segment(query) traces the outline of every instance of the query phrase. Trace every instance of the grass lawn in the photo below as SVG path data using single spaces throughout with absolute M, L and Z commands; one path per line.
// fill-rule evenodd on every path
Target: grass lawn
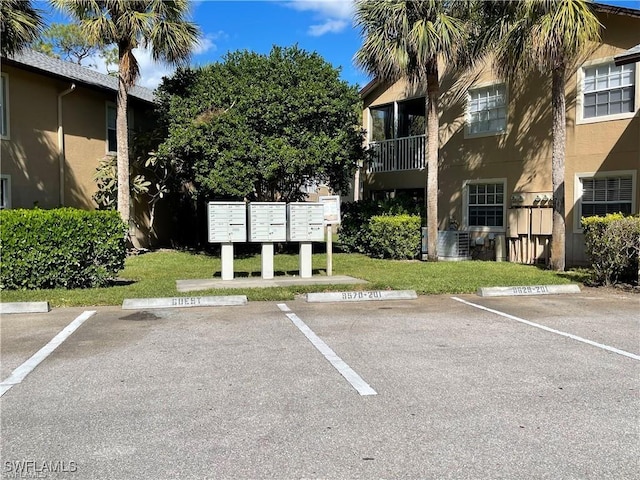
M 339 253 L 333 255 L 333 275 L 347 275 L 369 281 L 367 285 L 321 285 L 313 286 L 212 290 L 189 293 L 177 293 L 176 280 L 213 278 L 220 275 L 221 267 L 220 257 L 179 251 L 157 251 L 127 258 L 125 269 L 119 274 L 123 280 L 116 285 L 105 288 L 65 290 L 1 291 L 1 302 L 34 301 L 48 301 L 52 307 L 81 306 L 120 305 L 125 298 L 223 295 L 246 294 L 250 301 L 294 299 L 294 295 L 311 292 L 326 291 L 404 289 L 416 290 L 418 294 L 450 294 L 473 293 L 481 286 L 495 286 L 561 284 L 585 281 L 588 274 L 583 271 L 556 273 L 538 267 L 502 262 L 487 262 L 477 261 L 428 263 L 419 261 L 399 261 L 372 259 L 364 255 Z M 234 264 L 235 276 L 260 277 L 260 255 L 236 257 Z M 298 275 L 298 255 L 276 254 L 274 258 L 274 269 L 277 275 Z M 313 254 L 314 275 L 325 275 L 326 254 Z

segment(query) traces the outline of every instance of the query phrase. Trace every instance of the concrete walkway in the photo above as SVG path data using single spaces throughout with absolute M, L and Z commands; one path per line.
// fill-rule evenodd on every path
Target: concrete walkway
M 177 291 L 182 292 L 215 289 L 259 288 L 280 287 L 286 287 L 300 285 L 311 285 L 364 284 L 369 282 L 349 276 L 337 275 L 339 276 L 316 276 L 309 278 L 282 276 L 277 276 L 273 279 L 266 280 L 258 277 L 254 278 L 235 278 L 232 280 L 210 279 L 180 280 L 176 281 Z

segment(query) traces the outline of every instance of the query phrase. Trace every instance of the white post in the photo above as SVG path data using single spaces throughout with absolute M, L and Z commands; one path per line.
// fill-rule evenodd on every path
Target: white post
M 300 242 L 299 263 L 299 271 L 300 277 L 305 278 L 312 278 L 312 242 Z
M 268 242 L 266 243 L 262 243 L 262 253 L 261 251 L 262 268 L 261 270 L 263 279 L 274 279 L 274 246 L 273 242 Z
M 326 226 L 326 245 L 327 265 L 326 270 L 327 276 L 332 276 L 332 225 L 330 224 Z
M 234 276 L 234 268 L 233 264 L 234 258 L 234 250 L 233 243 L 229 242 L 230 243 L 221 243 L 221 260 L 222 264 L 221 268 L 222 280 L 233 280 Z

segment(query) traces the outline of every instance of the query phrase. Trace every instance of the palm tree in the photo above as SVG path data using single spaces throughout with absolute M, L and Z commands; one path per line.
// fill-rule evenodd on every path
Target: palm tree
M 90 42 L 101 46 L 114 44 L 118 50 L 118 71 L 119 87 L 117 97 L 117 115 L 116 126 L 117 148 L 118 194 L 117 208 L 123 221 L 128 224 L 130 215 L 128 122 L 128 92 L 139 77 L 139 65 L 132 51 L 137 47 L 149 48 L 155 61 L 164 61 L 170 64 L 179 64 L 187 61 L 199 35 L 199 30 L 196 25 L 186 20 L 189 4 L 188 0 L 175 0 L 171 1 L 159 0 L 51 0 L 55 6 L 79 21 L 81 29 Z
M 469 24 L 464 20 L 463 13 L 467 6 L 467 2 L 428 0 L 355 0 L 355 24 L 360 27 L 364 42 L 355 55 L 355 63 L 382 82 L 394 82 L 403 78 L 413 85 L 426 85 L 427 94 L 425 99 L 426 123 L 427 193 L 427 224 L 428 242 L 427 257 L 429 261 L 437 261 L 438 219 L 438 171 L 439 129 L 438 104 L 440 91 L 439 70 L 439 59 L 450 65 L 455 64 L 463 47 L 467 46 L 470 34 Z
M 495 50 L 495 63 L 498 71 L 507 78 L 517 80 L 521 76 L 533 71 L 552 75 L 552 169 L 553 213 L 550 268 L 559 271 L 565 270 L 565 190 L 566 110 L 565 88 L 567 76 L 575 72 L 578 62 L 591 46 L 599 40 L 601 25 L 588 0 L 524 0 L 514 4 L 510 2 L 491 2 L 500 10 L 500 3 L 508 10 L 503 12 L 510 21 L 492 23 L 504 27 L 502 31 L 493 30 L 499 38 Z
M 0 47 L 2 56 L 12 55 L 24 48 L 37 39 L 43 26 L 43 22 L 39 10 L 33 8 L 31 1 L 17 0 L 2 0 L 0 3 Z

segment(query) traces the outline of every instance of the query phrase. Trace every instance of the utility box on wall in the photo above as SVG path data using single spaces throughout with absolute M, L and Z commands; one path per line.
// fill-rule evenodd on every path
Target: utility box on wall
M 249 203 L 249 221 L 250 225 L 249 232 L 249 242 L 285 242 L 287 239 L 287 207 L 285 203 L 262 202 Z
M 290 203 L 287 205 L 288 213 L 288 241 L 297 242 L 319 242 L 324 241 L 324 205 L 320 203 L 298 202 L 300 203 Z
M 552 235 L 552 208 L 535 208 L 531 210 L 531 235 Z
M 520 235 L 527 235 L 529 232 L 529 208 L 513 208 L 508 210 L 508 221 L 507 236 L 514 239 Z
M 247 210 L 245 202 L 209 202 L 207 210 L 208 218 L 208 239 L 209 243 L 224 243 L 247 242 Z

